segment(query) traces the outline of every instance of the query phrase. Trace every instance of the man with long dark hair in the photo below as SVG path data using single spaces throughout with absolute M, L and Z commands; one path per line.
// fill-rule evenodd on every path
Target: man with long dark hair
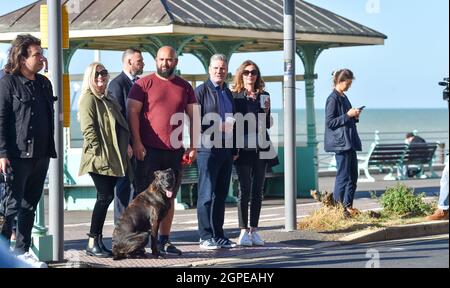
M 6 74 L 0 81 L 0 172 L 6 172 L 10 167 L 14 176 L 11 186 L 12 194 L 7 204 L 6 222 L 0 234 L 9 241 L 12 230 L 12 224 L 14 217 L 18 217 L 15 253 L 24 259 L 36 262 L 28 252 L 31 245 L 31 236 L 36 208 L 42 194 L 45 180 L 48 169 L 50 158 L 56 158 L 56 153 L 54 139 L 54 111 L 53 104 L 54 100 L 52 86 L 49 80 L 44 76 L 37 73 L 44 67 L 45 60 L 43 53 L 40 40 L 32 35 L 18 35 L 12 43 L 5 69 Z

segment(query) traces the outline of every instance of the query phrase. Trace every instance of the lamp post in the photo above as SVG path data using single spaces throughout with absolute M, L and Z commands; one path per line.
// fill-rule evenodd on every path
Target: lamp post
M 64 178 L 64 162 L 63 123 L 63 68 L 62 45 L 62 19 L 61 0 L 47 0 L 48 10 L 48 46 L 49 73 L 53 86 L 54 96 L 58 99 L 55 102 L 55 117 L 54 121 L 55 129 L 55 144 L 58 158 L 51 160 L 50 166 L 49 189 L 49 231 L 53 238 L 53 260 L 59 262 L 64 259 L 64 196 L 63 198 L 64 188 L 63 184 Z
M 295 0 L 284 0 L 284 153 L 285 165 L 284 169 L 285 173 L 285 231 L 296 231 L 296 191 L 297 187 L 296 182 L 296 117 L 295 88 L 296 83 L 295 77 L 296 73 L 295 64 L 295 53 L 296 49 L 295 32 Z

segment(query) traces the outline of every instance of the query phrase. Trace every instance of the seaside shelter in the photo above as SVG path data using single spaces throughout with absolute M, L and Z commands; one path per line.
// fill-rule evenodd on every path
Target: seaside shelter
M 235 53 L 246 52 L 283 51 L 283 0 L 256 0 L 251 2 L 242 0 L 94 0 L 66 0 L 61 2 L 68 8 L 70 29 L 69 35 L 70 48 L 64 50 L 64 72 L 68 73 L 70 63 L 75 52 L 79 49 L 107 50 L 122 51 L 130 47 L 138 47 L 154 56 L 160 46 L 167 45 L 175 47 L 179 54 L 190 53 L 198 58 L 207 72 L 210 57 L 216 53 L 222 53 L 230 58 Z M 307 121 L 307 143 L 297 145 L 297 196 L 308 197 L 310 189 L 318 189 L 318 157 L 314 98 L 315 64 L 322 51 L 332 48 L 371 45 L 383 45 L 387 36 L 372 29 L 304 1 L 296 0 L 296 53 L 303 62 L 305 74 L 296 79 L 305 81 Z M 18 34 L 27 33 L 40 37 L 40 7 L 45 1 L 36 2 L 0 17 L 0 42 L 9 44 Z M 279 146 L 280 165 L 275 168 L 276 172 L 283 173 L 283 147 L 282 142 Z M 282 187 L 278 186 L 279 193 L 283 193 Z

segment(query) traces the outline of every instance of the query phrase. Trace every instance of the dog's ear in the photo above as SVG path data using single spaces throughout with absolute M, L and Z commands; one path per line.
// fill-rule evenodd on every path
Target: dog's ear
M 161 171 L 157 170 L 159 171 L 155 171 L 154 174 L 155 178 L 159 178 L 158 179 L 160 178 Z

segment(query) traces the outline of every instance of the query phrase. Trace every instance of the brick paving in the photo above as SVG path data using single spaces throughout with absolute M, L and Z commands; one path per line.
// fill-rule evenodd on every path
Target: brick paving
M 92 211 L 65 211 L 65 263 L 55 264 L 54 267 L 80 267 L 143 268 L 211 266 L 222 261 L 246 259 L 255 259 L 262 258 L 272 253 L 287 253 L 294 249 L 309 249 L 318 244 L 326 244 L 334 240 L 331 235 L 322 235 L 305 231 L 299 231 L 287 232 L 283 230 L 284 224 L 284 203 L 283 199 L 271 200 L 265 199 L 263 203 L 260 221 L 260 234 L 268 243 L 263 247 L 238 248 L 209 251 L 201 250 L 198 245 L 198 235 L 196 229 L 196 210 L 192 209 L 176 211 L 171 236 L 172 242 L 184 252 L 182 256 L 169 255 L 164 259 L 154 259 L 149 248 L 147 248 L 148 259 L 128 259 L 115 261 L 110 258 L 99 258 L 87 256 L 84 251 L 87 239 L 86 233 L 89 228 Z M 384 191 L 386 187 L 395 185 L 396 181 L 382 181 L 378 178 L 376 182 L 359 184 L 355 202 L 355 206 L 360 209 L 373 209 L 379 207 L 375 200 L 371 199 L 368 191 Z M 439 179 L 402 181 L 410 187 L 414 187 L 417 192 L 426 192 L 428 197 L 437 197 L 439 189 Z M 237 213 L 235 204 L 227 206 L 224 228 L 227 236 L 235 242 L 239 234 L 237 223 Z M 308 199 L 297 199 L 297 218 L 301 218 L 318 208 L 318 203 Z M 111 237 L 113 228 L 111 211 L 109 211 L 104 231 L 106 247 L 111 247 Z M 321 189 L 331 190 L 334 183 L 334 177 L 321 177 Z
M 195 266 L 195 263 L 204 263 L 207 261 L 212 261 L 224 259 L 237 259 L 241 257 L 249 258 L 253 255 L 259 255 L 272 250 L 281 250 L 295 247 L 296 246 L 279 243 L 269 243 L 263 247 L 250 247 L 242 248 L 238 247 L 231 249 L 222 249 L 209 251 L 201 250 L 198 245 L 191 243 L 182 243 L 178 242 L 176 246 L 184 252 L 181 256 L 169 255 L 164 259 L 157 259 L 152 256 L 149 248 L 146 248 L 148 259 L 126 259 L 115 261 L 110 258 L 99 258 L 86 255 L 84 251 L 80 250 L 70 250 L 65 252 L 65 258 L 68 262 L 62 266 L 71 267 L 92 267 L 103 268 L 107 267 L 114 268 L 149 268 L 172 267 L 190 267 Z

